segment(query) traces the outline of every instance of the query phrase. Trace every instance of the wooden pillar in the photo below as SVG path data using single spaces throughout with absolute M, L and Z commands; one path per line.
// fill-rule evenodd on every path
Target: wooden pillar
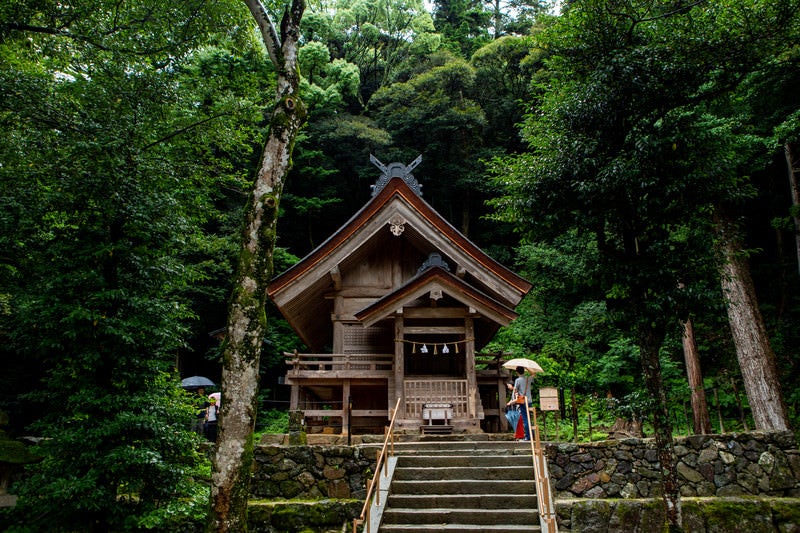
M 465 360 L 467 385 L 468 407 L 468 414 L 473 419 L 477 417 L 477 407 L 475 403 L 478 397 L 475 363 L 474 334 L 474 322 L 472 317 L 465 317 L 465 335 L 466 339 L 465 346 Z
M 332 348 L 332 354 L 340 354 L 344 353 L 344 329 L 345 327 L 340 318 L 345 314 L 344 305 L 344 298 L 338 293 L 334 298 L 334 309 L 331 318 L 333 331 Z
M 395 396 L 389 399 L 388 404 L 390 408 L 395 404 L 398 398 L 403 396 L 404 386 L 403 388 L 404 376 L 404 355 L 405 351 L 403 339 L 404 339 L 404 323 L 402 314 L 395 315 L 394 334 L 395 341 L 394 346 L 394 362 L 393 366 L 394 372 Z M 405 405 L 402 401 L 398 409 L 397 418 L 405 418 Z
M 498 388 L 497 392 L 498 396 L 498 403 L 497 410 L 499 418 L 499 425 L 498 429 L 501 431 L 507 430 L 507 422 L 504 410 L 507 399 L 507 392 L 506 386 L 502 378 L 498 378 Z
M 350 414 L 349 410 L 349 406 L 351 391 L 351 379 L 344 379 L 342 386 L 342 422 L 341 435 L 348 435 L 349 419 Z
M 290 403 L 290 410 L 299 410 L 299 385 L 295 384 L 291 384 Z

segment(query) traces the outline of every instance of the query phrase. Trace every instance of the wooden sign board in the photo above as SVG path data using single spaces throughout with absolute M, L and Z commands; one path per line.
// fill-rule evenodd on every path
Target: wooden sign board
M 559 406 L 558 389 L 554 387 L 539 388 L 540 406 L 541 411 L 559 411 Z

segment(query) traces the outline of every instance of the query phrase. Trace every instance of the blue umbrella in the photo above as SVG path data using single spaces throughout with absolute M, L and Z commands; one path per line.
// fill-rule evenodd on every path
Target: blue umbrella
M 216 386 L 214 382 L 207 378 L 202 376 L 192 376 L 182 380 L 181 383 L 182 388 L 186 389 L 190 389 L 204 387 L 211 387 Z

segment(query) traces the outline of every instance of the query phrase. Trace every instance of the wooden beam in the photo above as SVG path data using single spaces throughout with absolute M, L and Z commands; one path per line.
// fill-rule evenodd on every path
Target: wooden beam
M 429 318 L 433 319 L 444 318 L 463 318 L 467 314 L 465 308 L 453 307 L 429 308 L 424 308 L 406 307 L 403 311 L 404 316 L 407 318 Z
M 325 410 L 304 410 L 303 413 L 304 417 L 343 417 L 343 410 L 323 409 Z
M 366 286 L 362 287 L 343 287 L 335 294 L 347 298 L 380 298 L 387 294 L 392 289 L 389 287 L 383 287 Z M 334 295 L 330 293 L 326 293 L 325 298 L 332 298 Z
M 413 334 L 465 334 L 466 330 L 464 326 L 415 326 L 411 327 L 404 327 L 404 335 Z
M 387 370 L 372 371 L 362 370 L 338 371 L 325 371 L 301 370 L 297 372 L 290 370 L 286 376 L 286 384 L 289 385 L 301 384 L 305 386 L 322 385 L 337 385 L 341 383 L 338 380 L 349 378 L 355 380 L 353 384 L 361 384 L 361 380 L 385 380 L 393 375 L 393 370 Z
M 382 410 L 378 409 L 376 410 L 368 409 L 370 410 L 352 410 L 352 417 L 388 417 L 389 411 L 386 409 Z

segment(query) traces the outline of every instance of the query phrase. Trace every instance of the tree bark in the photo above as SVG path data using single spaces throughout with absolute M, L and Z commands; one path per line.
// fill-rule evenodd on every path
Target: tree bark
M 650 400 L 650 407 L 649 412 L 652 418 L 656 448 L 661 469 L 661 474 L 666 515 L 669 531 L 682 531 L 682 514 L 677 469 L 677 464 L 672 433 L 672 425 L 670 421 L 659 355 L 660 349 L 664 336 L 663 332 L 650 327 L 643 327 L 639 332 L 639 344 L 644 377 Z
M 247 505 L 249 497 L 261 349 L 266 328 L 265 306 L 267 286 L 273 274 L 273 259 L 279 203 L 285 179 L 291 165 L 291 155 L 297 133 L 305 121 L 306 114 L 298 95 L 297 45 L 300 21 L 305 7 L 303 0 L 295 0 L 284 13 L 279 36 L 260 0 L 245 0 L 260 30 L 271 60 L 277 71 L 277 101 L 272 113 L 269 132 L 246 210 L 236 280 L 229 304 L 226 338 L 223 347 L 222 410 L 219 421 L 219 431 L 212 472 L 211 506 L 207 531 L 240 533 L 247 531 Z
M 578 442 L 578 410 L 576 400 L 576 394 L 575 387 L 570 387 L 571 399 L 571 415 L 573 430 L 573 442 Z
M 684 324 L 683 343 L 683 348 L 686 367 L 688 384 L 691 392 L 691 402 L 693 414 L 693 430 L 694 434 L 711 434 L 711 428 L 710 417 L 707 404 L 701 368 L 694 333 L 692 321 L 690 317 Z
M 789 430 L 789 420 L 778 376 L 775 355 L 770 344 L 763 318 L 760 312 L 753 282 L 747 261 L 742 252 L 741 238 L 734 222 L 719 212 L 715 227 L 717 232 L 721 257 L 721 284 L 726 303 L 729 322 L 745 387 L 756 429 L 768 431 Z
M 795 230 L 795 241 L 797 262 L 798 272 L 800 272 L 800 189 L 798 186 L 796 170 L 798 167 L 798 162 L 796 161 L 794 152 L 790 143 L 785 143 L 784 148 L 791 193 L 793 207 L 794 211 L 793 218 Z

